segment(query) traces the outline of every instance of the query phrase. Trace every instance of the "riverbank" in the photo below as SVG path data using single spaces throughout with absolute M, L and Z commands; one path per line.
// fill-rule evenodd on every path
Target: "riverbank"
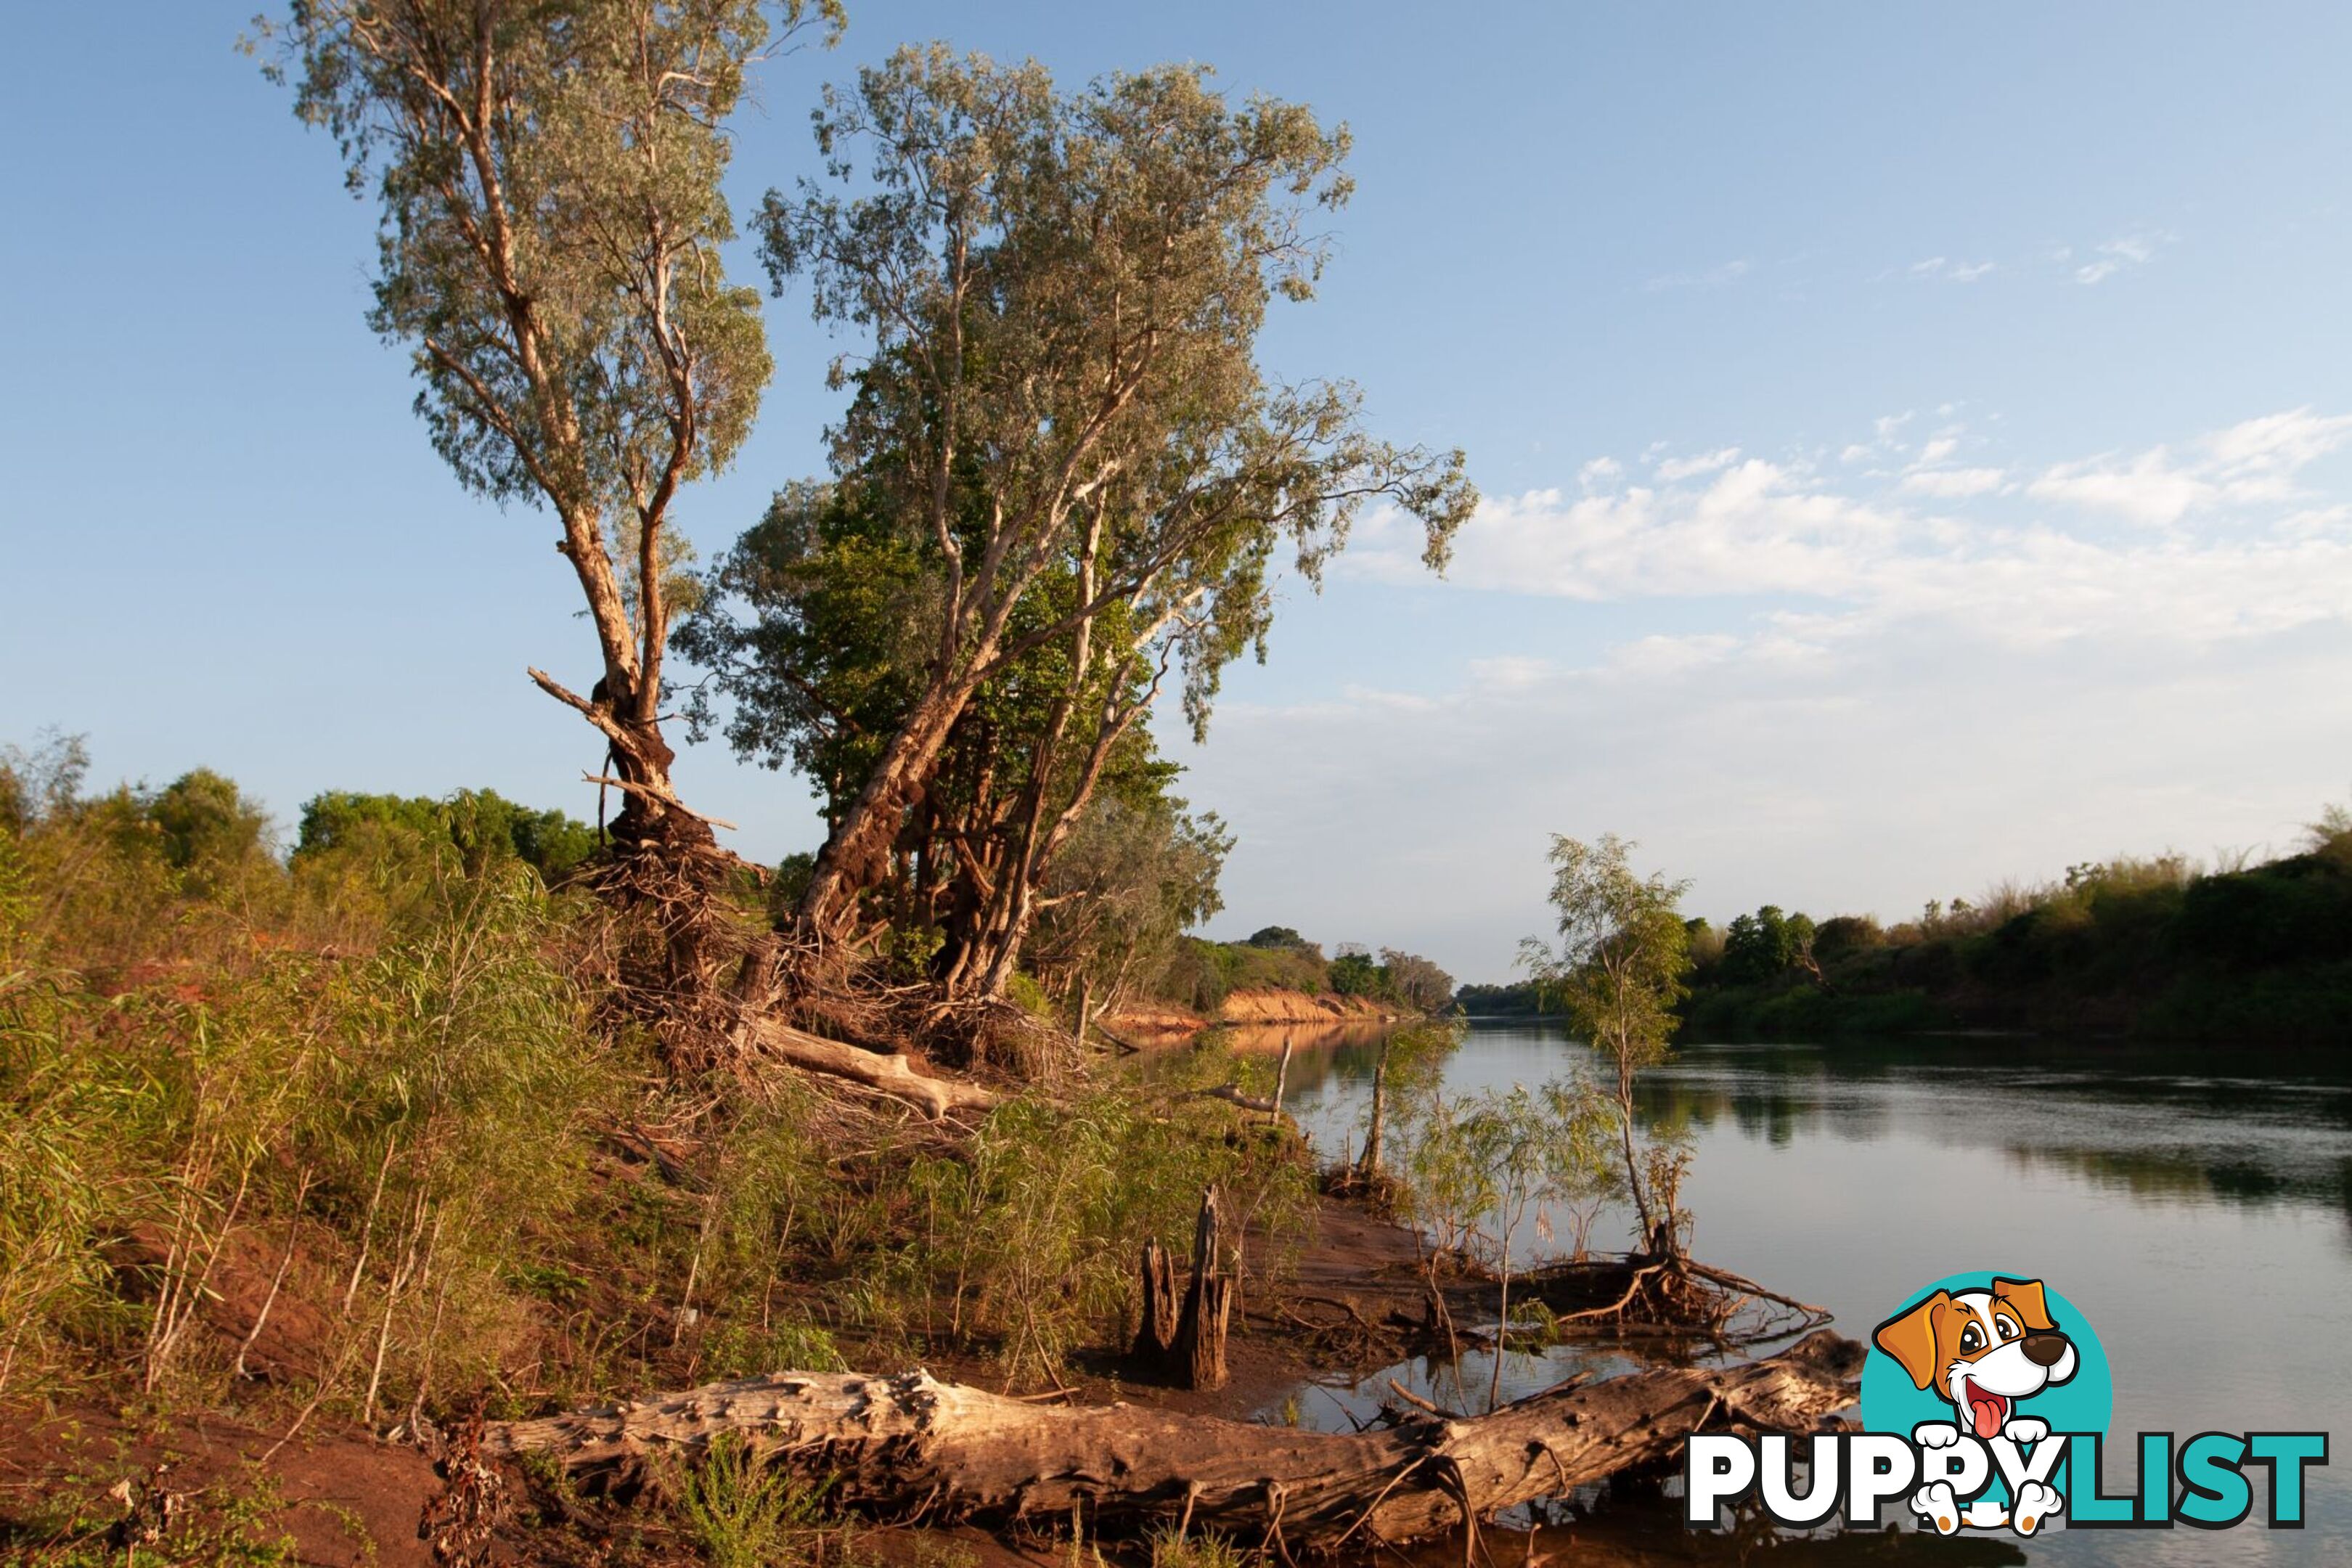
M 504 1471 L 487 1495 L 450 1482 L 471 1464 L 464 1421 L 440 1427 L 413 1413 L 383 1434 L 262 1392 L 237 1411 L 167 1415 L 132 1401 L 89 1397 L 46 1409 L 0 1412 L 0 1427 L 19 1436 L 0 1457 L 0 1542 L 34 1562 L 91 1564 L 170 1523 L 162 1560 L 363 1568 L 447 1568 L 448 1520 L 480 1503 L 484 1532 L 473 1544 L 500 1560 L 655 1566 L 694 1557 L 710 1542 L 683 1527 L 677 1511 L 682 1472 L 632 1473 L 617 1491 L 583 1494 L 543 1466 Z M 1312 1238 L 1249 1280 L 1226 1352 L 1231 1381 L 1211 1392 L 1131 1382 L 1124 1357 L 1113 1352 L 1074 1356 L 1052 1392 L 1027 1396 L 1036 1405 L 1137 1408 L 1271 1426 L 1297 1422 L 1301 1390 L 1376 1373 L 1423 1326 L 1458 1320 L 1466 1343 L 1493 1315 L 1493 1280 L 1450 1276 L 1433 1296 L 1414 1232 L 1357 1203 L 1326 1195 L 1318 1202 Z M 795 1568 L 986 1568 L 1069 1563 L 1071 1545 L 1058 1521 L 994 1533 L 957 1524 L 896 1524 L 840 1514 L 806 1525 L 787 1562 Z M 1673 1521 L 1642 1505 L 1586 1514 L 1552 1540 L 1576 1542 L 1601 1563 L 1643 1562 Z M 992 1389 L 992 1363 L 952 1354 L 926 1358 L 940 1381 Z M 1101 1562 L 1160 1565 L 1159 1548 L 1131 1539 L 1089 1543 Z M 1565 1309 L 1598 1299 L 1569 1273 L 1527 1287 Z M 1532 1560 L 1535 1532 L 1486 1529 L 1485 1538 L 1514 1542 Z M 1421 1396 L 1391 1383 L 1391 1406 L 1410 1421 Z M 1423 1544 L 1409 1558 L 1433 1563 L 1456 1549 Z M 1276 1240 L 1253 1234 L 1253 1249 Z
M 189 1528 L 201 1530 L 214 1557 L 350 1568 L 437 1568 L 418 1523 L 447 1489 L 440 1472 L 458 1435 L 412 1416 L 380 1436 L 351 1419 L 321 1414 L 258 1384 L 239 1409 L 168 1412 L 143 1400 L 92 1390 L 47 1406 L 0 1409 L 0 1542 L 32 1562 L 97 1563 L 107 1542 L 137 1537 L 139 1500 L 167 1499 L 179 1518 L 171 1561 L 190 1548 Z M 1140 1405 L 1183 1415 L 1249 1421 L 1309 1380 L 1343 1372 L 1329 1338 L 1301 1331 L 1302 1317 L 1332 1305 L 1377 1322 L 1422 1300 L 1412 1233 L 1359 1205 L 1328 1197 L 1318 1202 L 1313 1237 L 1271 1278 L 1250 1281 L 1228 1345 L 1229 1383 L 1215 1391 L 1191 1391 L 1131 1381 L 1122 1357 L 1108 1350 L 1073 1356 L 1050 1403 Z M 520 1478 L 498 1536 L 505 1550 L 532 1562 L 675 1562 L 685 1543 L 666 1511 L 551 1493 Z M 906 1530 L 859 1522 L 831 1526 L 846 1561 L 956 1568 L 989 1563 L 1066 1562 L 1068 1543 L 1034 1545 L 967 1528 Z M 924 1358 L 935 1376 L 993 1389 L 1001 1381 L 987 1358 L 950 1353 Z M 868 1346 L 845 1334 L 841 1348 L 861 1364 Z
M 1414 1021 L 1424 1016 L 1364 996 L 1263 987 L 1233 991 L 1209 1016 L 1171 1004 L 1148 1002 L 1130 1005 L 1103 1017 L 1097 1026 L 1106 1037 L 1123 1043 L 1155 1046 L 1180 1043 L 1213 1027 L 1245 1029 L 1289 1026 L 1382 1026 Z

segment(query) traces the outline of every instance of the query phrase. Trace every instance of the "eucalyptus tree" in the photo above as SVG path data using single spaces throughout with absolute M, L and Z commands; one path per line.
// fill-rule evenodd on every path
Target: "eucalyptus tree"
M 1556 835 L 1549 856 L 1555 874 L 1549 897 L 1557 914 L 1558 947 L 1533 936 L 1522 942 L 1520 962 L 1547 1002 L 1559 1005 L 1575 1028 L 1609 1058 L 1614 1070 L 1610 1100 L 1617 1124 L 1628 1197 L 1635 1207 L 1643 1246 L 1662 1254 L 1678 1248 L 1673 1191 L 1679 1179 L 1679 1165 L 1644 1158 L 1637 1149 L 1633 1092 L 1639 1072 L 1665 1059 L 1690 963 L 1688 930 L 1675 908 L 1690 884 L 1636 873 L 1629 863 L 1633 845 L 1607 834 L 1595 844 Z
M 1365 433 L 1356 389 L 1337 381 L 1278 384 L 1260 372 L 1255 341 L 1272 297 L 1310 298 L 1327 254 L 1314 216 L 1345 202 L 1347 138 L 1301 107 L 1265 100 L 1233 106 L 1191 66 L 1115 76 L 1066 94 L 1034 63 L 1010 68 L 936 47 L 903 50 L 827 100 L 817 123 L 829 178 L 770 195 L 756 226 L 777 290 L 804 279 L 818 317 L 863 339 L 835 374 L 857 392 L 832 438 L 835 478 L 860 489 L 919 570 L 904 624 L 917 651 L 902 702 L 821 848 L 797 914 L 821 935 L 854 931 L 863 892 L 883 882 L 906 819 L 929 786 L 954 727 L 986 685 L 1044 648 L 1056 649 L 1065 677 L 1045 709 L 997 911 L 983 986 L 1000 984 L 1033 915 L 1039 859 L 1074 830 L 1100 769 L 1170 678 L 1202 725 L 1224 663 L 1264 642 L 1271 613 L 1267 571 L 1281 543 L 1315 583 L 1364 504 L 1384 500 L 1420 519 L 1433 567 L 1475 500 L 1458 454 L 1395 447 Z
M 335 136 L 355 195 L 373 195 L 381 213 L 371 327 L 410 350 L 419 387 L 415 404 L 436 449 L 467 488 L 495 500 L 544 505 L 561 524 L 556 547 L 578 583 L 597 642 L 597 674 L 586 695 L 534 667 L 530 678 L 597 729 L 624 803 L 613 829 L 619 845 L 676 868 L 711 844 L 709 822 L 677 801 L 662 723 L 664 666 L 683 543 L 673 531 L 672 509 L 681 485 L 728 466 L 749 431 L 771 369 L 755 289 L 729 281 L 720 253 L 737 231 L 720 184 L 731 151 L 725 122 L 744 95 L 747 71 L 783 36 L 817 20 L 838 31 L 835 0 L 298 0 L 282 21 L 260 24 L 273 77 L 296 79 L 298 115 Z

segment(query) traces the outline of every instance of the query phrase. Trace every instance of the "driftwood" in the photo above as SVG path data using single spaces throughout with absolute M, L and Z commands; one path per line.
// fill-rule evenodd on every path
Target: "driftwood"
M 1222 1100 L 1244 1110 L 1273 1115 L 1278 1113 L 1280 1108 L 1270 1099 L 1248 1095 L 1234 1085 L 1227 1084 L 1192 1090 L 1192 1097 Z
M 1685 1436 L 1698 1430 L 1801 1433 L 1820 1429 L 1855 1398 L 1864 1347 L 1824 1330 L 1774 1358 L 1726 1368 L 1664 1368 L 1536 1394 L 1481 1418 L 1412 1416 L 1361 1433 L 1322 1433 L 1200 1416 L 1145 1406 L 1050 1407 L 938 1381 L 921 1370 L 894 1377 L 782 1373 L 613 1407 L 489 1427 L 483 1450 L 497 1455 L 544 1454 L 583 1479 L 629 1472 L 657 1452 L 693 1454 L 730 1432 L 783 1468 L 828 1485 L 838 1503 L 897 1515 L 1003 1523 L 1024 1517 L 1084 1518 L 1108 1534 L 1171 1523 L 1267 1542 L 1283 1552 L 1422 1538 L 1633 1468 L 1672 1466 Z
M 741 1030 L 748 1043 L 761 1054 L 806 1070 L 845 1079 L 916 1106 L 935 1121 L 957 1110 L 984 1110 L 997 1103 L 995 1095 L 979 1086 L 961 1080 L 934 1078 L 917 1073 L 904 1056 L 874 1052 L 806 1033 L 771 1018 L 756 1018 L 746 1022 Z

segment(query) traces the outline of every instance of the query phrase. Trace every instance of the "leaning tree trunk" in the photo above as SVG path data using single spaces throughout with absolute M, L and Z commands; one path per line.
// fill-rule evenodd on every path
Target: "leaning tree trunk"
M 930 778 L 950 734 L 976 686 L 966 676 L 952 682 L 936 681 L 923 693 L 893 736 L 856 796 L 821 847 L 796 912 L 805 923 L 824 937 L 839 938 L 853 924 L 856 895 L 881 880 L 907 805 Z
M 782 1373 L 614 1407 L 488 1427 L 484 1450 L 494 1455 L 545 1454 L 568 1472 L 589 1478 L 629 1471 L 660 1452 L 696 1454 L 720 1434 L 734 1434 L 776 1466 L 825 1485 L 835 1502 L 893 1514 L 996 1523 L 1084 1513 L 1107 1534 L 1172 1523 L 1297 1549 L 1413 1540 L 1638 1468 L 1669 1466 L 1695 1431 L 1807 1433 L 1854 1400 L 1864 1347 L 1824 1330 L 1771 1359 L 1728 1368 L 1662 1368 L 1582 1386 L 1563 1384 L 1475 1420 L 1404 1416 L 1395 1426 L 1356 1433 L 1324 1433 L 1231 1421 L 1133 1405 L 1058 1409 L 943 1383 L 919 1370 L 896 1377 Z

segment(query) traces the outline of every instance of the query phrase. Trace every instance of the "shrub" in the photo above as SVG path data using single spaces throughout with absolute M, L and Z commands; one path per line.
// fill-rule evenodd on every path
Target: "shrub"
M 768 1466 L 755 1447 L 729 1432 L 716 1436 L 697 1462 L 677 1468 L 670 1482 L 678 1515 L 714 1568 L 781 1568 L 800 1562 L 821 1521 L 821 1494 L 784 1470 Z
M 1828 964 L 1853 954 L 1881 948 L 1886 941 L 1885 933 L 1874 917 L 1863 915 L 1834 917 L 1821 923 L 1813 939 L 1813 953 L 1822 963 Z

